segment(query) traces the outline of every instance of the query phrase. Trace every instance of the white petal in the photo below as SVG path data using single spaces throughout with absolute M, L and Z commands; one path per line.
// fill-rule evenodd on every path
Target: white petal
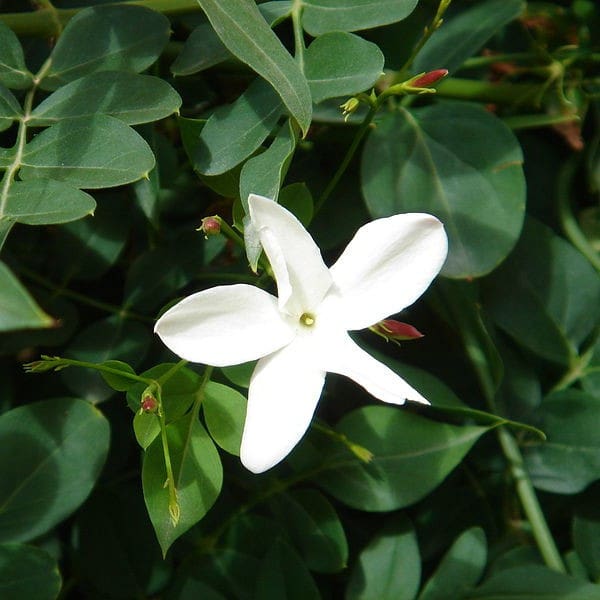
M 430 404 L 422 395 L 389 368 L 360 348 L 347 334 L 343 333 L 336 336 L 329 336 L 318 345 L 318 357 L 314 358 L 324 370 L 347 376 L 363 387 L 373 396 L 385 402 L 396 404 L 402 404 L 408 399 L 426 404 Z
M 311 367 L 304 355 L 303 344 L 294 342 L 281 350 L 259 361 L 253 374 L 250 385 L 246 418 L 241 446 L 240 457 L 244 466 L 253 472 L 258 473 L 265 471 L 283 460 L 302 438 L 310 424 L 324 384 L 325 373 Z
M 261 242 L 273 269 L 278 286 L 279 304 L 281 309 L 295 315 L 314 310 L 322 300 L 331 285 L 331 276 L 312 237 L 294 215 L 274 201 L 267 198 L 251 194 L 248 201 L 252 221 L 259 232 Z
M 409 213 L 376 220 L 360 228 L 339 259 L 329 270 L 343 300 L 340 317 L 347 330 L 362 329 L 400 311 L 414 302 L 428 287 L 443 265 L 447 254 L 447 237 L 440 221 L 431 215 L 416 213 Z
M 217 366 L 227 366 L 250 361 L 267 355 L 291 342 L 295 335 L 295 330 L 281 317 L 275 297 L 254 286 L 242 284 L 219 286 L 189 296 L 164 313 L 156 323 L 155 331 L 174 353 L 187 360 Z

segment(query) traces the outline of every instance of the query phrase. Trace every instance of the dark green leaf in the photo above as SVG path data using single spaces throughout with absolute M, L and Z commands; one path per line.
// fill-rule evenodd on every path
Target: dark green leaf
M 279 203 L 293 213 L 304 226 L 307 227 L 313 219 L 314 207 L 312 195 L 305 183 L 293 183 L 281 189 L 279 197 Z
M 371 0 L 306 0 L 303 15 L 303 25 L 307 32 L 313 36 L 335 31 L 352 31 L 372 28 L 400 21 L 409 15 L 417 5 L 417 0 L 379 0 L 375 3 Z
M 95 363 L 103 363 L 109 359 L 121 361 L 135 365 L 139 364 L 144 358 L 147 351 L 151 335 L 147 328 L 138 322 L 122 319 L 118 314 L 113 316 L 97 321 L 82 329 L 65 349 L 65 355 L 70 358 Z M 72 392 L 94 404 L 104 401 L 113 395 L 113 390 L 109 387 L 100 373 L 91 369 L 74 368 L 65 370 L 61 375 L 63 379 Z M 117 383 L 114 378 L 111 383 Z
M 597 308 L 600 304 L 600 278 L 589 262 L 569 244 L 553 234 L 551 230 L 530 219 L 527 223 L 519 243 L 509 258 L 484 284 L 484 304 L 496 323 L 516 340 L 521 345 L 545 359 L 566 365 L 574 352 L 594 327 L 600 316 Z
M 249 554 L 243 553 L 236 549 L 225 548 L 213 551 L 199 567 L 195 573 L 196 576 L 216 590 L 222 593 L 226 599 L 256 600 L 254 593 L 254 585 L 260 563 L 259 559 Z M 189 600 L 199 600 L 195 597 Z
M 57 90 L 34 109 L 28 124 L 35 126 L 47 126 L 63 120 L 102 114 L 113 116 L 131 125 L 155 121 L 164 118 L 177 111 L 181 104 L 181 99 L 175 90 L 165 81 L 157 77 L 117 71 L 107 71 L 88 75 L 66 85 Z
M 230 0 L 225 4 L 217 0 L 198 0 L 218 36 L 232 54 L 255 70 L 262 78 L 269 82 L 300 126 L 305 135 L 311 122 L 312 107 L 310 92 L 305 78 L 297 64 L 272 31 L 255 4 L 247 0 Z
M 310 570 L 323 573 L 335 573 L 347 567 L 348 547 L 344 530 L 335 509 L 321 493 L 312 489 L 303 489 L 286 494 L 280 494 L 274 497 L 270 504 L 282 527 L 287 533 Z
M 11 126 L 13 122 L 22 116 L 22 109 L 16 98 L 14 96 L 10 91 L 0 83 L 0 131 L 3 131 Z M 1 37 L 1 31 L 0 33 L 0 39 Z
M 201 378 L 191 369 L 184 367 L 180 367 L 175 363 L 161 363 L 140 374 L 145 378 L 156 380 L 161 384 L 163 409 L 167 423 L 177 420 L 187 412 L 195 400 Z M 143 383 L 138 383 L 127 391 L 127 402 L 133 412 L 139 411 L 142 394 L 147 386 Z
M 164 555 L 175 540 L 202 519 L 219 495 L 222 483 L 222 468 L 218 453 L 210 438 L 194 414 L 190 414 L 167 426 L 167 433 L 171 462 L 173 466 L 174 480 L 180 512 L 178 523 L 174 527 L 169 510 L 169 491 L 165 484 L 167 477 L 161 440 L 157 439 L 149 447 L 144 457 L 142 472 L 142 480 L 145 500 L 148 512 Z
M 485 533 L 481 528 L 472 528 L 467 530 L 457 538 L 452 546 L 444 556 L 437 569 L 428 581 L 420 595 L 418 600 L 445 600 L 449 598 L 463 598 L 468 589 L 475 586 L 483 573 L 487 559 L 487 547 Z
M 527 447 L 524 454 L 527 468 L 533 483 L 537 488 L 556 493 L 571 494 L 580 492 L 592 482 L 600 478 L 600 441 L 597 434 L 597 425 L 600 420 L 600 398 L 575 390 L 568 390 L 550 395 L 545 398 L 536 414 L 539 419 L 539 426 L 547 434 L 547 441 L 541 444 Z
M 294 549 L 281 539 L 277 539 L 267 553 L 259 567 L 255 593 L 253 597 L 257 600 L 317 600 L 321 597 L 315 584 L 308 570 Z
M 27 291 L 16 278 L 4 263 L 0 262 L 0 332 L 4 332 L 22 329 L 48 327 L 53 326 L 54 322 L 52 318 L 43 312 Z
M 296 136 L 291 123 L 288 121 L 282 126 L 277 135 L 267 150 L 251 158 L 243 165 L 240 175 L 240 197 L 244 210 L 248 215 L 248 195 L 252 193 L 276 200 L 296 145 Z
M 522 154 L 518 143 L 511 131 L 496 117 L 477 106 L 448 102 L 410 111 L 402 110 L 383 117 L 366 142 L 361 166 L 362 188 L 369 210 L 374 217 L 383 217 L 404 212 L 426 212 L 436 215 L 443 223 L 449 238 L 449 255 L 441 273 L 451 277 L 469 277 L 480 276 L 494 269 L 508 254 L 519 237 L 525 211 L 525 182 L 522 169 Z
M 100 188 L 121 185 L 135 181 L 147 175 L 154 165 L 154 157 L 148 145 L 139 134 L 118 119 L 104 115 L 96 115 L 90 118 L 83 118 L 64 120 L 45 130 L 26 145 L 22 159 L 21 177 L 26 180 L 35 179 L 55 179 L 67 182 L 81 188 Z
M 499 30 L 522 13 L 525 7 L 523 0 L 487 0 L 473 5 L 456 16 L 447 15 L 444 19 L 443 26 L 435 34 L 418 55 L 413 66 L 413 72 L 429 71 L 434 69 L 445 68 L 452 72 L 462 65 L 465 60 L 477 53 L 486 42 Z
M 0 539 L 4 541 L 25 541 L 38 537 L 59 523 L 80 506 L 90 493 L 100 473 L 108 452 L 110 434 L 109 423 L 95 407 L 82 400 L 66 398 L 41 401 L 13 409 L 0 416 L 0 440 L 3 450 L 0 456 L 0 470 L 3 474 L 0 483 Z
M 96 207 L 96 202 L 90 195 L 65 183 L 50 179 L 37 179 L 35 180 L 13 182 L 9 189 L 8 195 L 3 212 L 3 217 L 22 224 L 33 225 L 58 224 L 77 220 L 89 215 L 93 215 Z
M 414 600 L 419 586 L 421 566 L 418 546 L 414 530 L 411 523 L 403 515 L 388 524 L 369 544 L 361 553 L 352 571 L 346 592 L 346 599 L 353 600 L 371 598 L 379 600 Z
M 222 367 L 221 369 L 226 378 L 232 383 L 243 388 L 248 388 L 252 374 L 256 365 L 255 361 L 251 362 L 245 363 L 228 367 Z
M 209 380 L 204 389 L 205 396 L 202 405 L 207 427 L 210 434 L 220 447 L 232 454 L 239 456 L 242 434 L 245 420 L 247 399 L 232 388 Z
M 315 468 L 315 463 L 320 464 L 320 473 L 313 478 L 325 490 L 349 506 L 368 511 L 391 511 L 413 504 L 422 498 L 443 481 L 462 459 L 476 441 L 489 428 L 474 426 L 456 426 L 432 421 L 409 413 L 401 409 L 381 406 L 370 406 L 348 413 L 335 428 L 351 442 L 360 445 L 375 455 L 369 463 L 362 462 L 352 454 L 341 444 L 315 432 L 290 458 L 295 468 Z
M 120 70 L 138 73 L 144 70 L 157 60 L 169 39 L 170 27 L 169 20 L 160 13 L 140 6 L 121 5 L 119 6 L 89 7 L 77 13 L 69 22 L 62 33 L 51 55 L 51 65 L 42 82 L 44 89 L 53 89 L 91 73 L 109 70 Z
M 348 95 L 352 95 L 370 88 L 383 73 L 384 57 L 378 46 L 353 34 L 341 32 L 332 32 L 318 37 L 311 43 L 304 55 L 304 71 L 311 91 L 313 102 L 318 103 L 325 99 Z
M 17 89 L 23 89 L 31 86 L 33 77 L 26 67 L 22 47 L 17 37 L 13 31 L 2 22 L 0 22 L 0 83 L 10 88 Z
M 274 91 L 264 81 L 257 79 L 250 86 L 232 105 L 219 108 L 208 120 L 201 130 L 198 141 L 190 158 L 195 169 L 202 174 L 213 176 L 229 171 L 258 149 L 275 125 L 281 113 L 281 103 Z
M 501 571 L 488 579 L 479 587 L 466 597 L 470 600 L 587 600 L 600 600 L 600 587 L 564 574 L 559 573 L 542 566 L 529 565 Z
M 186 41 L 180 53 L 171 66 L 171 72 L 176 76 L 185 76 L 200 72 L 222 62 L 232 55 L 223 44 L 209 23 L 201 23 L 192 32 Z
M 54 600 L 58 595 L 61 585 L 61 578 L 56 561 L 47 553 L 35 547 L 19 544 L 1 544 L 0 549 L 0 597 L 4 600 Z

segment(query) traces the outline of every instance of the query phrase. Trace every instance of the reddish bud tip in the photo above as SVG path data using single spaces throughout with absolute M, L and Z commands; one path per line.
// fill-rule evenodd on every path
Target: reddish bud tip
M 206 236 L 213 235 L 218 235 L 221 230 L 221 225 L 218 219 L 214 217 L 207 217 L 202 219 L 200 230 L 204 232 Z
M 376 324 L 373 328 L 375 332 L 383 336 L 383 337 L 395 340 L 410 340 L 422 338 L 424 335 L 411 325 L 409 324 L 389 319 L 386 319 Z
M 158 407 L 158 404 L 155 398 L 147 394 L 141 401 L 141 410 L 147 413 L 155 413 Z
M 448 69 L 438 69 L 423 74 L 410 82 L 410 86 L 417 88 L 425 88 L 430 86 L 436 83 L 448 74 Z

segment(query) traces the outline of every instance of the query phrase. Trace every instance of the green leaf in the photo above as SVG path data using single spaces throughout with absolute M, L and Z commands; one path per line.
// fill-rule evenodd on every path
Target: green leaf
M 592 482 L 600 478 L 600 441 L 597 434 L 597 424 L 600 419 L 600 399 L 577 390 L 568 390 L 552 394 L 544 399 L 536 414 L 539 419 L 539 427 L 548 435 L 545 443 L 525 448 L 524 456 L 527 468 L 533 483 L 539 489 L 556 493 L 571 494 L 580 492 Z
M 199 375 L 187 367 L 178 367 L 177 363 L 161 363 L 142 373 L 142 377 L 158 381 L 162 388 L 162 403 L 166 421 L 168 423 L 178 420 L 189 410 L 196 398 L 200 383 Z M 133 412 L 139 411 L 142 394 L 147 386 L 143 383 L 138 383 L 127 391 L 127 403 Z
M 254 593 L 254 584 L 261 561 L 254 556 L 232 548 L 218 549 L 212 551 L 202 562 L 195 571 L 194 575 L 198 578 L 223 594 L 225 599 L 256 600 Z M 197 600 L 204 597 L 193 596 L 188 600 Z
M 312 106 L 310 92 L 307 82 L 298 65 L 270 28 L 253 1 L 249 0 L 229 0 L 226 4 L 216 0 L 198 0 L 218 36 L 231 53 L 243 62 L 247 64 L 272 86 L 297 122 L 305 135 L 311 122 Z
M 194 169 L 204 175 L 214 176 L 230 170 L 258 149 L 274 127 L 281 113 L 281 104 L 279 98 L 263 80 L 257 79 L 249 87 L 233 104 L 217 109 L 202 128 L 199 135 L 199 140 L 190 156 Z
M 418 545 L 413 527 L 406 517 L 401 515 L 392 521 L 362 550 L 352 571 L 346 592 L 346 599 L 353 600 L 371 598 L 379 600 L 414 600 L 419 587 L 421 567 Z
M 444 19 L 443 25 L 431 38 L 417 56 L 413 68 L 414 73 L 442 68 L 453 72 L 468 58 L 476 54 L 491 37 L 503 27 L 522 13 L 525 8 L 524 0 L 487 0 L 473 5 L 456 16 L 448 14 Z
M 353 34 L 342 32 L 332 32 L 318 37 L 311 43 L 304 55 L 304 71 L 311 91 L 313 102 L 318 103 L 325 99 L 355 94 L 370 88 L 383 73 L 384 57 L 377 45 Z
M 229 367 L 222 367 L 221 370 L 227 379 L 233 384 L 246 389 L 249 387 L 251 377 L 256 365 L 256 361 L 246 363 L 242 363 L 238 365 L 234 365 Z
M 99 475 L 108 453 L 110 436 L 109 423 L 97 409 L 83 400 L 64 398 L 37 402 L 13 409 L 0 416 L 0 443 L 3 449 L 0 455 L 0 470 L 3 474 L 0 484 L 0 539 L 4 541 L 26 541 L 40 536 L 62 521 L 81 505 L 91 491 Z
M 2 22 L 0 22 L 0 83 L 10 88 L 17 89 L 24 89 L 31 86 L 33 77 L 26 67 L 24 58 L 23 49 L 15 33 L 7 26 Z
M 414 10 L 418 0 L 379 0 L 375 2 L 371 0 L 305 0 L 302 21 L 304 29 L 312 36 L 317 36 L 328 32 L 341 31 L 353 31 L 372 28 L 397 22 L 407 17 Z
M 247 399 L 237 391 L 225 385 L 209 381 L 204 388 L 205 395 L 202 405 L 207 428 L 210 434 L 220 447 L 232 454 L 239 456 L 242 434 L 245 420 Z
M 26 145 L 22 159 L 21 177 L 25 180 L 38 179 L 55 179 L 67 182 L 81 188 L 98 188 L 111 187 L 133 182 L 147 175 L 154 165 L 154 157 L 148 145 L 138 133 L 118 119 L 103 115 L 96 115 L 92 117 L 64 120 L 43 131 Z
M 294 549 L 281 539 L 276 539 L 259 566 L 255 593 L 253 597 L 257 600 L 317 600 L 321 598 L 318 590 L 308 570 Z
M 517 246 L 506 262 L 484 282 L 483 291 L 484 306 L 496 323 L 522 346 L 547 360 L 566 365 L 577 348 L 592 330 L 600 317 L 597 308 L 600 304 L 600 277 L 587 260 L 569 244 L 552 233 L 550 229 L 530 219 L 526 224 L 523 234 Z
M 361 168 L 362 188 L 369 210 L 373 217 L 383 217 L 405 212 L 426 212 L 436 215 L 443 223 L 449 238 L 449 255 L 441 273 L 451 277 L 479 277 L 497 267 L 515 245 L 521 231 L 525 207 L 525 181 L 522 169 L 522 154 L 515 136 L 499 119 L 481 108 L 472 105 L 447 102 L 408 112 L 403 109 L 384 116 L 369 136 L 364 149 Z
M 136 439 L 142 449 L 146 450 L 157 437 L 160 433 L 160 420 L 156 413 L 148 413 L 137 411 L 133 420 L 133 428 Z
M 42 310 L 4 263 L 0 262 L 0 332 L 7 332 L 21 329 L 50 327 L 54 326 L 54 320 L 46 314 Z
M 61 587 L 61 578 L 56 560 L 44 551 L 34 547 L 21 544 L 1 544 L 0 549 L 0 596 L 4 600 L 53 600 L 57 597 Z
M 155 62 L 162 52 L 169 38 L 170 30 L 169 20 L 158 12 L 139 6 L 122 5 L 112 6 L 90 7 L 80 11 L 68 22 L 51 55 L 51 65 L 40 85 L 45 89 L 53 89 L 91 73 L 122 70 L 137 73 L 143 71 Z
M 289 120 L 282 126 L 274 140 L 266 151 L 251 158 L 243 165 L 240 176 L 240 197 L 244 210 L 248 215 L 248 197 L 250 193 L 261 195 L 276 200 L 282 183 L 293 155 L 296 143 L 296 136 L 292 124 Z
M 575 516 L 573 520 L 572 535 L 575 549 L 590 577 L 593 581 L 597 582 L 600 577 L 600 544 L 598 543 L 600 539 L 600 513 L 598 499 L 597 487 L 595 486 L 583 495 L 583 501 L 578 502 Z
M 171 66 L 171 72 L 176 76 L 185 76 L 200 72 L 220 63 L 229 58 L 231 54 L 221 41 L 209 23 L 200 23 L 191 33 L 187 39 L 181 51 Z
M 347 566 L 348 554 L 348 546 L 344 530 L 336 511 L 327 499 L 318 491 L 311 489 L 302 489 L 287 493 L 279 494 L 272 499 L 269 505 L 282 527 L 288 534 L 295 547 L 310 570 L 322 573 L 334 573 L 342 570 Z
M 312 195 L 305 183 L 293 183 L 281 189 L 279 196 L 279 203 L 293 213 L 306 228 L 312 220 L 314 212 L 314 205 Z
M 22 116 L 22 108 L 10 90 L 0 84 L 0 131 L 3 131 L 11 126 L 13 122 Z
M 164 556 L 173 542 L 195 524 L 202 519 L 219 495 L 222 483 L 222 468 L 218 453 L 210 438 L 193 412 L 167 426 L 167 436 L 180 514 L 178 523 L 174 526 L 169 511 L 169 491 L 165 484 L 167 477 L 161 440 L 157 439 L 149 447 L 144 457 L 142 472 L 142 481 L 146 506 Z
M 119 315 L 113 315 L 107 318 L 94 322 L 80 330 L 64 351 L 67 357 L 93 363 L 103 363 L 110 359 L 138 365 L 146 355 L 150 339 L 150 333 L 147 328 L 140 323 L 130 320 L 125 320 Z M 65 370 L 60 376 L 73 393 L 86 400 L 95 404 L 104 401 L 113 395 L 113 390 L 105 382 L 104 374 L 94 370 L 76 368 Z M 111 383 L 118 383 L 113 378 Z
M 493 575 L 466 597 L 471 600 L 600 600 L 600 586 L 551 570 L 546 567 L 534 565 L 527 565 L 501 571 Z
M 476 585 L 482 574 L 487 561 L 487 548 L 485 532 L 480 528 L 474 527 L 462 533 L 455 541 L 452 546 L 444 556 L 434 573 L 430 578 L 419 596 L 419 600 L 445 600 L 449 598 L 463 598 L 468 590 Z
M 34 109 L 28 123 L 32 126 L 48 126 L 62 120 L 83 117 L 89 117 L 95 114 L 106 114 L 117 118 L 130 125 L 151 122 L 164 118 L 177 111 L 181 104 L 181 99 L 175 90 L 165 81 L 157 77 L 120 71 L 106 71 L 91 74 L 76 80 L 58 89 Z
M 351 443 L 358 444 L 374 454 L 370 463 L 361 462 L 341 444 L 321 434 L 313 433 L 308 439 L 290 458 L 295 469 L 311 469 L 319 465 L 320 472 L 313 479 L 327 492 L 351 507 L 368 511 L 386 511 L 395 510 L 415 503 L 440 484 L 459 463 L 472 446 L 490 428 L 475 426 L 457 426 L 431 421 L 396 408 L 380 406 L 368 406 L 345 415 L 335 429 L 346 437 Z
M 116 391 L 126 391 L 132 387 L 137 383 L 135 379 L 122 375 L 101 371 L 100 373 L 105 382 L 113 389 Z M 128 363 L 118 360 L 108 360 L 101 362 L 102 366 L 109 367 L 127 374 L 131 374 L 135 375 L 135 371 Z
M 59 224 L 77 220 L 89 215 L 93 215 L 96 207 L 96 202 L 90 195 L 65 183 L 50 179 L 38 179 L 34 180 L 13 182 L 9 189 L 7 200 L 3 212 L 3 218 L 29 225 Z

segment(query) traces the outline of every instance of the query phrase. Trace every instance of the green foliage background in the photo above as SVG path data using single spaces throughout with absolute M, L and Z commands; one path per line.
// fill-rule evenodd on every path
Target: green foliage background
M 3 599 L 104 598 L 226 599 L 339 598 L 370 600 L 600 598 L 600 259 L 599 8 L 590 0 L 527 2 L 523 0 L 275 0 L 145 0 L 123 3 L 36 0 L 29 3 L 0 3 L 0 495 L 0 595 Z M 422 300 L 399 316 L 427 335 L 398 348 L 365 331 L 357 339 L 431 400 L 432 407 L 392 407 L 379 404 L 350 382 L 330 374 L 312 429 L 284 463 L 258 477 L 243 470 L 238 457 L 251 364 L 220 369 L 178 361 L 151 333 L 157 316 L 180 297 L 215 284 L 247 282 L 272 290 L 252 229 L 243 226 L 250 192 L 270 196 L 297 214 L 332 262 L 358 227 L 372 219 L 404 212 L 431 212 L 444 222 L 450 241 L 449 257 L 440 276 Z M 418 89 L 417 74 L 447 68 L 449 75 L 425 89 Z M 221 234 L 205 236 L 196 229 L 212 214 L 221 218 Z M 143 403 L 157 403 L 159 411 L 144 411 Z

